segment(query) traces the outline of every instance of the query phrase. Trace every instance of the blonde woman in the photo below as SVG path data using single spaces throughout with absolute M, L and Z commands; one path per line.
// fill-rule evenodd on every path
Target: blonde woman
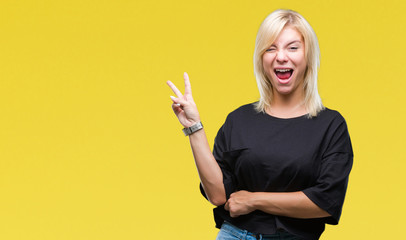
M 189 138 L 200 179 L 202 194 L 215 206 L 214 213 L 216 227 L 221 228 L 216 239 L 318 239 L 324 230 L 326 224 L 338 224 L 347 186 L 349 174 L 352 167 L 353 153 L 350 139 L 345 120 L 338 112 L 324 107 L 319 96 L 317 88 L 317 74 L 319 63 L 319 50 L 317 38 L 313 30 L 306 20 L 299 13 L 289 10 L 276 10 L 263 21 L 258 31 L 254 55 L 254 70 L 260 94 L 260 101 L 242 106 L 230 113 L 217 134 L 212 154 L 209 146 L 198 111 L 193 99 L 188 75 L 184 73 L 185 91 L 183 95 L 170 80 L 168 84 L 177 97 L 171 97 L 173 102 L 172 107 Z

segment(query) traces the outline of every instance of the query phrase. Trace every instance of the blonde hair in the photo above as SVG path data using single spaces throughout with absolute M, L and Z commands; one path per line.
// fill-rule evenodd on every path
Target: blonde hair
M 309 113 L 309 117 L 315 117 L 324 107 L 318 92 L 317 85 L 317 75 L 320 62 L 320 52 L 317 37 L 309 23 L 297 12 L 290 10 L 284 10 L 280 9 L 273 12 L 265 18 L 260 27 L 257 34 L 254 55 L 254 72 L 260 94 L 260 99 L 256 106 L 256 110 L 260 112 L 265 112 L 265 108 L 270 107 L 273 96 L 273 87 L 264 70 L 263 65 L 263 54 L 276 39 L 283 29 L 287 26 L 291 26 L 301 33 L 304 41 L 305 51 L 305 56 L 307 63 L 307 67 L 304 76 L 304 82 L 303 86 L 305 94 L 304 102 L 306 109 Z

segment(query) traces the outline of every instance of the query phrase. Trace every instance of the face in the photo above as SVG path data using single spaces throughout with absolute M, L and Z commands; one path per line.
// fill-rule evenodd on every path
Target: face
M 305 51 L 303 37 L 294 27 L 286 26 L 281 32 L 277 38 L 263 55 L 263 67 L 265 72 L 273 87 L 273 93 L 275 97 L 283 95 L 286 96 L 292 96 L 296 94 L 303 94 L 304 92 L 302 87 L 307 64 L 305 57 Z

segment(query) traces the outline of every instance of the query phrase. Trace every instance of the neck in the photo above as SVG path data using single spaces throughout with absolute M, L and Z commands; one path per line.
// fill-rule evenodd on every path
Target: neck
M 278 93 L 274 94 L 274 96 L 270 107 L 266 109 L 267 113 L 273 116 L 283 118 L 291 118 L 300 116 L 304 115 L 308 113 L 305 106 L 304 101 L 304 91 L 298 91 L 293 94 L 283 95 Z

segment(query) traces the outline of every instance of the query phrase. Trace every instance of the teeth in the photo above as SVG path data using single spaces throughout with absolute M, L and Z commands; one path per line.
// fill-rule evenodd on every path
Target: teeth
M 275 71 L 280 72 L 287 72 L 292 70 L 290 69 L 275 69 Z

